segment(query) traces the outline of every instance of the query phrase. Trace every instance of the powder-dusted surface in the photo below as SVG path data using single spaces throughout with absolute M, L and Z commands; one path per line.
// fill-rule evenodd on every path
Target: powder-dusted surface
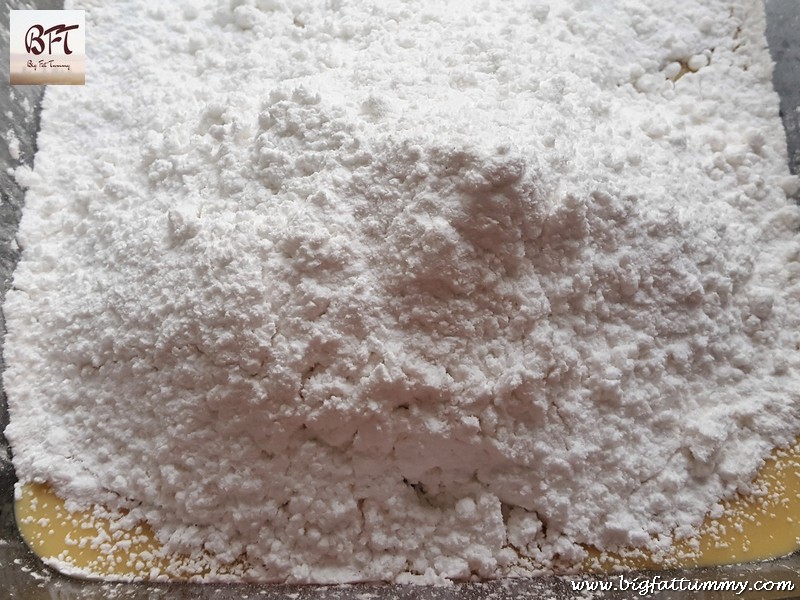
M 99 501 L 151 522 L 170 551 L 205 551 L 221 563 L 246 554 L 251 578 L 302 581 L 495 576 L 566 568 L 585 556 L 584 546 L 668 549 L 672 530 L 688 535 L 722 495 L 744 488 L 766 454 L 798 434 L 798 212 L 784 196 L 791 191 L 759 2 L 642 2 L 526 3 L 266 3 L 217 8 L 135 6 L 87 8 L 88 47 L 106 59 L 90 66 L 85 88 L 48 88 L 35 168 L 16 175 L 30 188 L 19 240 L 24 252 L 7 305 L 6 378 L 12 421 L 7 430 L 21 481 L 48 480 L 76 505 Z

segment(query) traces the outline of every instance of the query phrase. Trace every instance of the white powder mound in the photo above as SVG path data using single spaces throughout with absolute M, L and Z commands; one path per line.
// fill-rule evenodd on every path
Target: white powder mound
M 207 553 L 208 576 L 239 557 L 241 578 L 297 582 L 416 581 L 567 571 L 587 556 L 587 549 L 640 548 L 659 557 L 751 479 L 772 448 L 792 442 L 800 430 L 800 212 L 785 194 L 792 188 L 764 36 L 763 8 L 758 0 L 482 1 L 264 0 L 165 4 L 88 2 L 88 85 L 47 88 L 34 170 L 17 170 L 28 190 L 19 239 L 24 253 L 5 305 L 9 437 L 20 482 L 47 481 L 75 507 L 99 503 L 150 522 L 167 552 Z

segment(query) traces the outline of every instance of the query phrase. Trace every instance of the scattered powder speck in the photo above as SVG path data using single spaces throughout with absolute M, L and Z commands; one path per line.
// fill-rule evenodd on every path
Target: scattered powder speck
M 690 536 L 723 498 L 744 490 L 771 449 L 791 443 L 800 430 L 800 212 L 785 196 L 793 188 L 763 34 L 763 6 L 756 0 L 627 0 L 616 2 L 269 0 L 154 4 L 135 0 L 85 7 L 94 59 L 84 87 L 47 88 L 34 170 L 16 170 L 28 193 L 18 239 L 24 251 L 6 302 L 5 384 L 12 416 L 7 432 L 20 482 L 47 481 L 72 505 L 149 522 L 167 554 L 195 556 L 198 578 L 332 583 L 359 580 L 426 582 L 575 570 L 592 546 L 607 553 L 630 549 L 666 558 L 676 538 Z
M 21 154 L 20 149 L 20 142 L 13 130 L 8 130 L 6 134 L 6 141 L 9 154 L 12 159 L 16 161 L 20 159 Z

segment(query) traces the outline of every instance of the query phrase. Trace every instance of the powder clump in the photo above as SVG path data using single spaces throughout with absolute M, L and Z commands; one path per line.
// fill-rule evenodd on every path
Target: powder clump
M 75 505 L 100 504 L 150 522 L 167 553 L 205 554 L 211 565 L 245 561 L 242 578 L 296 582 L 417 581 L 533 574 L 574 569 L 593 547 L 606 551 L 635 548 L 666 556 L 674 538 L 691 535 L 720 499 L 744 488 L 772 449 L 792 442 L 798 432 L 799 211 L 785 196 L 792 186 L 763 37 L 763 7 L 756 1 L 629 2 L 613 4 L 500 2 L 238 2 L 199 7 L 183 1 L 154 9 L 143 1 L 127 3 L 124 24 L 116 6 L 86 9 L 96 57 L 83 88 L 48 88 L 19 240 L 24 253 L 6 301 L 6 373 L 15 467 L 22 482 L 47 481 Z

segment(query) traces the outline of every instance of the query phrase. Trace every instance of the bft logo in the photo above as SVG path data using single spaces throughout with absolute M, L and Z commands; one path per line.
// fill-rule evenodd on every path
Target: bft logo
M 35 55 L 41 55 L 47 46 L 47 54 L 53 54 L 53 45 L 60 42 L 63 48 L 63 54 L 68 55 L 73 54 L 68 44 L 68 36 L 70 31 L 78 29 L 80 25 L 67 25 L 62 23 L 45 29 L 41 24 L 33 24 L 27 31 L 25 37 L 25 45 L 26 51 Z M 45 41 L 44 36 L 46 36 L 47 45 L 45 47 Z
M 9 27 L 10 57 L 10 84 L 15 85 L 85 85 L 86 18 L 84 10 L 11 10 Z

